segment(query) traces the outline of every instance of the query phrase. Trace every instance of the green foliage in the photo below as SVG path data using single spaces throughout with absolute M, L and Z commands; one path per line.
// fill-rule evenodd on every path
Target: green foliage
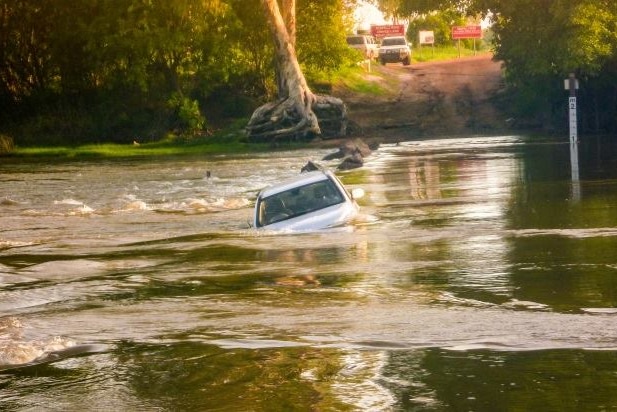
M 410 20 L 407 31 L 407 38 L 412 40 L 413 44 L 417 44 L 419 37 L 419 32 L 423 30 L 433 30 L 435 37 L 435 46 L 445 46 L 453 44 L 451 33 L 452 26 L 462 26 L 467 24 L 466 18 L 459 12 L 451 9 L 442 11 L 432 11 L 426 14 L 415 16 Z
M 0 0 L 6 24 L 0 25 L 0 54 L 10 64 L 0 65 L 0 101 L 7 102 L 4 118 L 18 119 L 14 131 L 17 141 L 23 144 L 41 143 L 56 144 L 106 140 L 130 143 L 136 136 L 148 140 L 160 138 L 174 122 L 174 117 L 179 115 L 184 127 L 191 129 L 199 128 L 200 119 L 195 113 L 194 106 L 183 104 L 171 111 L 166 102 L 175 94 L 192 95 L 196 87 L 223 82 L 228 76 L 215 57 L 226 42 L 222 33 L 230 18 L 229 7 L 222 1 L 195 2 L 188 0 L 157 2 L 138 0 L 97 0 L 19 1 Z
M 617 115 L 617 101 L 613 98 L 617 91 L 617 86 L 614 81 L 617 71 L 615 63 L 617 48 L 617 3 L 600 0 L 476 0 L 478 7 L 488 8 L 497 13 L 493 28 L 495 33 L 494 44 L 497 58 L 505 62 L 510 93 L 514 98 L 510 107 L 515 109 L 515 115 L 526 117 L 533 116 L 533 121 L 545 128 L 560 125 L 563 130 L 567 125 L 565 114 L 567 93 L 563 91 L 563 80 L 573 71 L 580 80 L 582 102 L 579 106 L 580 122 L 585 129 L 597 132 L 615 130 L 615 119 Z
M 441 12 L 449 10 L 455 10 L 459 14 L 465 14 L 469 8 L 471 2 L 466 0 L 377 0 L 379 7 L 387 16 L 395 18 L 406 18 L 419 16 L 436 12 Z
M 217 54 L 210 56 L 215 61 L 220 61 L 220 67 L 225 70 L 219 81 L 212 82 L 209 86 L 221 87 L 228 91 L 238 90 L 249 96 L 256 97 L 256 96 L 268 98 L 276 94 L 273 66 L 274 54 L 272 38 L 259 0 L 230 0 L 229 4 L 234 16 L 225 32 L 227 48 L 222 47 Z
M 161 139 L 171 130 L 187 134 L 196 134 L 206 126 L 206 118 L 218 127 L 225 125 L 223 120 L 248 116 L 257 105 L 275 95 L 272 36 L 267 25 L 260 0 L 171 0 L 165 1 L 133 0 L 0 0 L 0 105 L 0 132 L 14 134 L 17 144 L 69 144 L 106 141 L 119 143 L 146 142 Z M 355 60 L 352 52 L 346 45 L 344 37 L 350 27 L 351 2 L 336 0 L 317 0 L 297 3 L 297 54 L 309 83 L 322 83 Z
M 352 12 L 339 0 L 317 0 L 309 2 L 298 2 L 297 40 L 298 58 L 305 70 L 305 77 L 310 80 L 318 78 L 322 75 L 329 75 L 343 67 L 352 64 L 356 59 L 351 49 L 346 45 L 346 35 L 349 31 L 350 27 L 346 20 L 346 15 Z
M 198 102 L 183 96 L 179 93 L 173 94 L 168 103 L 171 109 L 173 110 L 177 117 L 176 125 L 182 132 L 190 135 L 194 135 L 203 130 L 206 125 L 206 120 L 200 110 Z
M 598 72 L 617 51 L 617 7 L 613 1 L 608 5 L 590 1 L 574 3 L 571 15 L 571 24 L 577 35 L 569 41 L 568 51 L 572 59 L 576 64 L 575 68 L 585 72 L 594 74 Z

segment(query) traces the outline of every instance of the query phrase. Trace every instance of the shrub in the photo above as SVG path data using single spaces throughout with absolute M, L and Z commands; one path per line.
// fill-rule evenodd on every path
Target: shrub
M 0 155 L 11 153 L 14 148 L 14 143 L 13 138 L 7 135 L 1 134 L 0 135 Z
M 176 124 L 180 130 L 189 134 L 196 134 L 200 131 L 203 130 L 206 125 L 206 120 L 200 110 L 198 102 L 196 100 L 192 100 L 177 93 L 169 99 L 169 105 L 175 112 L 177 118 Z

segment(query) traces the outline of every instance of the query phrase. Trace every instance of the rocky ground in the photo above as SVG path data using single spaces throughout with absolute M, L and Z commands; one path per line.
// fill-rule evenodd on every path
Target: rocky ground
M 495 106 L 495 96 L 503 89 L 503 77 L 500 63 L 493 61 L 491 55 L 485 54 L 479 56 L 433 62 L 413 63 L 409 66 L 390 64 L 383 66 L 373 64 L 370 72 L 366 71 L 365 79 L 370 82 L 377 82 L 383 92 L 379 95 L 369 95 L 356 93 L 344 88 L 339 88 L 333 91 L 334 95 L 343 99 L 347 105 L 350 119 L 350 134 L 369 142 L 386 142 L 412 140 L 416 138 L 437 137 L 483 134 L 497 134 L 507 130 L 507 125 L 504 116 Z

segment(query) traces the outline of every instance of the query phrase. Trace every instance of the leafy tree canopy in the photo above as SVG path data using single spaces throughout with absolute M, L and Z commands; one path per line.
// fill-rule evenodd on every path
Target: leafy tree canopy
M 128 142 L 161 138 L 167 131 L 198 133 L 208 126 L 208 117 L 247 116 L 258 103 L 274 94 L 273 45 L 259 0 L 0 0 L 0 99 L 2 132 L 14 134 L 19 144 L 72 143 L 92 141 L 109 141 Z M 309 78 L 316 78 L 351 62 L 344 40 L 353 1 L 315 0 L 298 4 L 298 53 Z

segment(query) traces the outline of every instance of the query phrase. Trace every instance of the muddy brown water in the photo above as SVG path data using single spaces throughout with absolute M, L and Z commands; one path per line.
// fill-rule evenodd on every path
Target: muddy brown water
M 258 232 L 248 227 L 252 202 L 258 189 L 296 172 L 309 159 L 320 160 L 328 150 L 289 151 L 262 155 L 127 161 L 94 161 L 50 163 L 3 161 L 0 168 L 0 410 L 611 410 L 617 406 L 617 175 L 614 147 L 603 141 L 583 142 L 580 151 L 580 182 L 571 180 L 568 144 L 562 141 L 532 140 L 516 135 L 415 141 L 380 147 L 363 168 L 338 174 L 349 188 L 362 187 L 368 193 L 361 201 L 362 215 L 347 228 L 300 234 Z

